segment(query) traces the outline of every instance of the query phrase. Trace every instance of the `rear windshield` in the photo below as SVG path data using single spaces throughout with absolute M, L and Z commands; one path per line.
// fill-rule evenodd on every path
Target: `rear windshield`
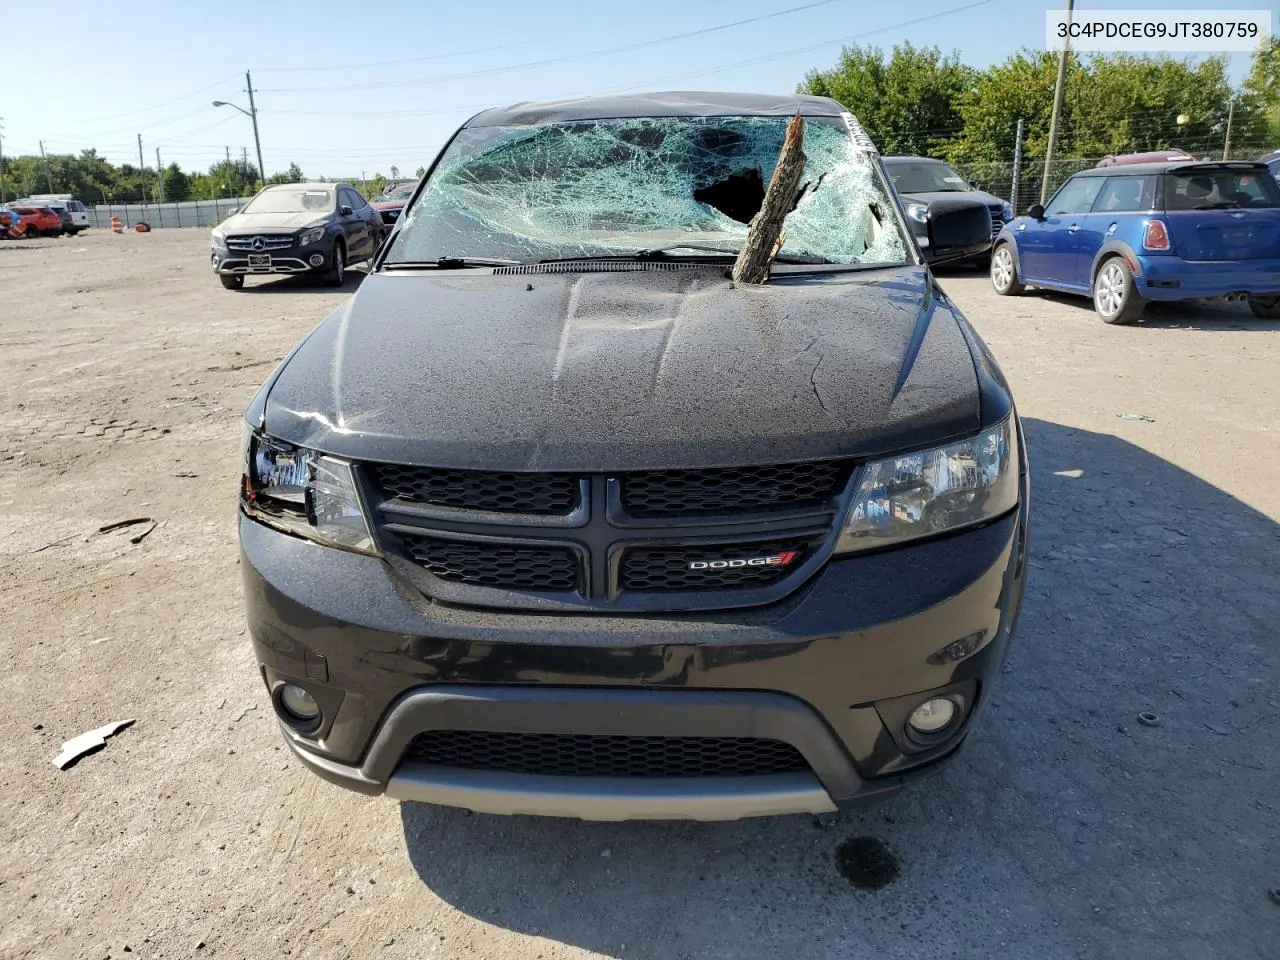
M 521 261 L 632 254 L 641 250 L 666 249 L 704 255 L 736 253 L 747 235 L 748 223 L 759 210 L 782 146 L 789 117 L 747 117 L 622 118 L 464 129 L 455 138 L 402 223 L 389 262 L 432 261 L 446 257 L 500 258 Z M 905 264 L 909 250 L 872 156 L 856 149 L 845 122 L 837 118 L 807 118 L 804 137 L 805 166 L 800 199 L 786 219 L 780 257 L 844 264 Z
M 1280 189 L 1268 172 L 1251 170 L 1215 170 L 1210 168 L 1182 173 L 1170 173 L 1165 176 L 1164 192 L 1165 210 L 1172 211 L 1241 208 L 1280 208 Z

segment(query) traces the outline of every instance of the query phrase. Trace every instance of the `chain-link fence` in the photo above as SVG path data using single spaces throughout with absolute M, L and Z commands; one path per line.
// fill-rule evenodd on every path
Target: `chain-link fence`
M 152 228 L 203 227 L 212 227 L 234 213 L 252 197 L 241 197 L 170 203 L 115 203 L 107 202 L 87 207 L 91 226 L 110 229 L 112 217 L 119 217 L 127 229 L 142 221 Z
M 1031 158 L 1023 160 L 1018 179 L 1017 197 L 1013 197 L 1014 165 L 1013 160 L 953 164 L 960 174 L 983 189 L 1012 203 L 1016 214 L 1024 214 L 1030 205 L 1041 202 L 1041 186 L 1045 178 L 1045 165 L 1043 159 Z M 1073 174 L 1097 166 L 1102 157 L 1065 157 L 1052 160 L 1048 173 L 1048 188 L 1044 196 L 1049 197 Z M 1231 160 L 1253 160 L 1264 151 L 1265 145 L 1244 144 L 1231 150 Z M 1222 159 L 1222 151 L 1213 152 L 1198 152 L 1194 154 L 1197 160 L 1213 161 Z

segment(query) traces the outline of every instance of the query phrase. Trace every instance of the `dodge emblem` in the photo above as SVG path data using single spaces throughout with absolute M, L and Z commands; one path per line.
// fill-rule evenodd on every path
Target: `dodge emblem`
M 689 570 L 716 570 L 763 566 L 776 567 L 785 567 L 789 565 L 800 555 L 800 551 L 791 550 L 772 555 L 736 559 L 691 561 L 688 565 Z

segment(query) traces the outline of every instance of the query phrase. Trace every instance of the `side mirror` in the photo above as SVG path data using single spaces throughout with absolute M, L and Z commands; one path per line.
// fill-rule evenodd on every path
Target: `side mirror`
M 351 206 L 347 205 L 342 205 L 339 209 L 340 214 L 343 216 L 350 216 L 353 214 L 353 210 Z
M 982 191 L 983 189 L 982 185 L 976 181 L 970 181 L 969 186 L 974 191 Z
M 936 202 L 931 205 L 928 225 L 930 258 L 934 263 L 954 259 L 959 259 L 984 252 L 991 245 L 992 223 L 990 212 L 985 205 L 975 205 L 970 201 L 961 201 L 952 206 Z
M 1038 203 L 1030 206 L 1027 210 L 1027 215 L 1038 221 L 1045 219 L 1045 211 L 1044 206 Z

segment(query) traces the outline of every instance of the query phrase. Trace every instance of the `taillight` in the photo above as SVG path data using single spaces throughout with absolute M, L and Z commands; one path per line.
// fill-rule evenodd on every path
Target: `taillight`
M 1143 245 L 1146 250 L 1166 251 L 1170 249 L 1170 242 L 1166 226 L 1163 221 L 1153 219 L 1147 222 L 1144 236 Z

